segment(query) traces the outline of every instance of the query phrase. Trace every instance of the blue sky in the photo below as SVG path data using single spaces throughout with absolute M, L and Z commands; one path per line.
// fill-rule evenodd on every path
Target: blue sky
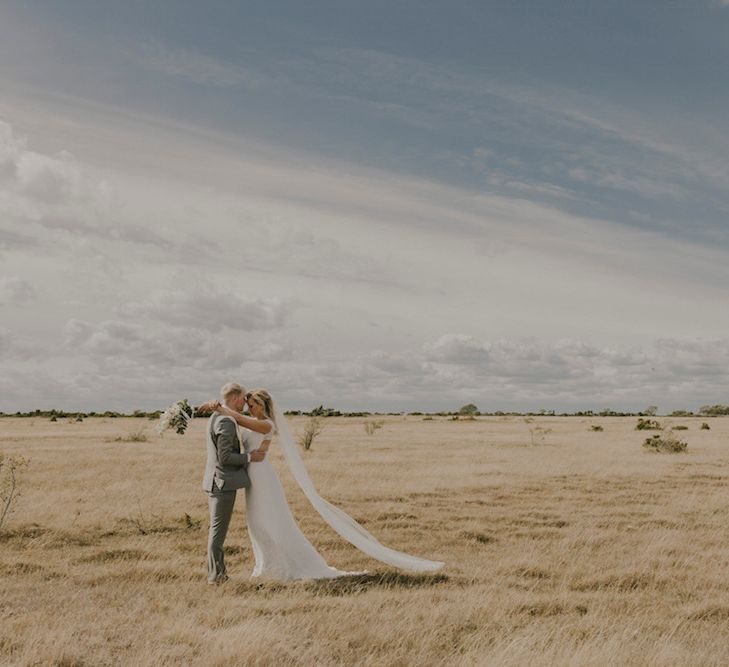
M 485 409 L 678 408 L 725 400 L 729 355 L 727 300 L 729 269 L 729 120 L 729 6 L 724 2 L 194 2 L 65 2 L 0 3 L 0 307 L 1 409 L 160 406 L 182 392 L 197 401 L 230 377 L 271 388 L 290 408 L 325 403 L 352 409 L 448 409 L 471 400 Z

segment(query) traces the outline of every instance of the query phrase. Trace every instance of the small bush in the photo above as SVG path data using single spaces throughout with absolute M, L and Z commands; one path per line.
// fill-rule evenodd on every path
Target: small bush
M 57 417 L 55 415 L 51 416 L 51 417 L 49 421 L 53 422 L 57 422 Z
M 710 427 L 708 423 L 704 422 L 703 422 L 700 427 L 700 430 L 710 430 Z
M 309 413 L 313 417 L 331 417 L 340 416 L 343 414 L 341 412 L 332 408 L 328 408 L 321 405 L 314 409 Z
M 383 427 L 384 423 L 384 420 L 365 420 L 363 424 L 365 431 L 369 436 L 373 435 L 375 431 Z
M 523 420 L 527 425 L 530 435 L 530 441 L 532 446 L 539 444 L 544 444 L 546 440 L 546 436 L 553 430 L 539 426 L 535 426 L 533 417 L 528 416 L 523 418 Z
M 323 419 L 321 416 L 315 415 L 310 418 L 306 424 L 304 431 L 299 438 L 299 442 L 305 450 L 309 450 L 314 440 L 322 431 L 324 427 Z
M 673 431 L 674 430 L 688 430 L 688 426 L 682 425 L 676 425 L 671 427 Z
M 604 429 L 602 425 L 591 425 L 591 431 L 596 432 L 602 432 Z
M 422 421 L 433 421 L 433 417 L 431 416 L 427 416 L 423 417 Z
M 125 436 L 119 436 L 112 441 L 114 442 L 147 442 L 148 438 L 147 434 L 143 430 L 139 430 L 131 433 Z
M 699 411 L 702 415 L 713 416 L 729 415 L 729 406 L 725 405 L 715 405 L 711 406 L 702 406 Z
M 686 442 L 679 439 L 670 430 L 660 435 L 655 435 L 646 439 L 642 446 L 652 452 L 663 453 L 682 453 L 686 452 L 688 446 Z
M 7 457 L 0 453 L 0 529 L 12 509 L 12 505 L 19 495 L 19 470 L 27 465 L 27 461 L 20 457 L 13 456 Z
M 659 422 L 655 420 L 639 418 L 635 430 L 663 430 L 663 428 Z

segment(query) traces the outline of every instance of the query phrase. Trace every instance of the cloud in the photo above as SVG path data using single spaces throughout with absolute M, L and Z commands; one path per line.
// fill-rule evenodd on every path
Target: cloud
M 426 358 L 432 361 L 443 363 L 487 363 L 489 358 L 489 345 L 470 336 L 455 334 L 445 334 L 433 343 L 425 345 Z
M 36 290 L 30 282 L 15 276 L 9 276 L 0 278 L 0 305 L 25 305 L 30 303 L 36 298 L 37 294 Z
M 253 88 L 259 87 L 264 81 L 262 76 L 241 63 L 233 64 L 194 50 L 171 47 L 160 42 L 152 43 L 137 44 L 135 48 L 123 50 L 123 55 L 129 60 L 143 67 L 168 76 L 187 80 L 194 83 L 226 88 L 242 86 Z
M 0 326 L 0 358 L 5 359 L 8 365 L 18 361 L 23 362 L 35 358 L 39 358 L 43 356 L 43 352 L 38 350 L 32 343 L 6 327 Z M 5 367 L 2 374 L 6 373 Z M 11 371 L 8 366 L 7 371 Z
M 290 313 L 290 306 L 279 299 L 254 297 L 244 298 L 223 290 L 212 284 L 207 290 L 196 287 L 189 290 L 182 290 L 163 292 L 153 299 L 139 304 L 130 304 L 120 309 L 123 315 L 132 319 L 143 318 L 155 320 L 176 327 L 189 327 L 218 333 L 223 327 L 241 331 L 264 331 L 282 327 Z
M 62 151 L 55 155 L 49 155 L 29 150 L 27 138 L 16 134 L 10 124 L 0 120 L 0 186 L 37 204 L 41 210 L 44 205 L 60 205 L 82 200 L 96 200 L 106 194 L 106 185 L 102 182 L 96 181 L 88 174 L 84 172 L 75 157 L 67 151 Z

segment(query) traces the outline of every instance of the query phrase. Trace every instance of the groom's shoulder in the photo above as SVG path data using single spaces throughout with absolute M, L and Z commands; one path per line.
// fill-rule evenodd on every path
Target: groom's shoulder
M 215 431 L 220 430 L 223 428 L 229 428 L 229 425 L 232 425 L 234 429 L 236 424 L 234 419 L 227 415 L 222 415 L 218 413 L 215 413 L 210 416 L 208 424 L 209 424 L 209 428 L 213 429 Z

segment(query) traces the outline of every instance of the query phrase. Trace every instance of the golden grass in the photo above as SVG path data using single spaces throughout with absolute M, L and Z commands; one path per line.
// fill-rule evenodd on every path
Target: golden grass
M 0 420 L 0 450 L 28 457 L 17 508 L 0 534 L 0 665 L 372 665 L 722 665 L 727 663 L 729 600 L 729 420 L 712 419 L 710 431 L 700 430 L 700 419 L 680 418 L 690 448 L 687 454 L 664 455 L 645 452 L 633 418 L 537 418 L 533 425 L 518 417 L 480 418 L 474 421 L 391 417 L 373 437 L 365 434 L 362 418 L 331 418 L 305 459 L 321 493 L 357 518 L 386 545 L 447 562 L 445 570 L 434 575 L 404 574 L 369 559 L 341 540 L 320 519 L 290 479 L 277 452 L 273 454 L 300 525 L 333 566 L 369 573 L 342 580 L 280 584 L 250 582 L 251 558 L 241 497 L 228 541 L 231 581 L 219 588 L 205 585 L 206 497 L 199 488 L 204 459 L 204 421 L 196 420 L 187 435 L 158 437 L 145 419 L 86 419 L 83 423 L 7 418 Z M 551 430 L 540 445 L 531 446 L 529 428 L 535 424 Z M 113 442 L 146 427 L 149 442 Z M 306 418 L 296 418 L 293 429 L 302 429 Z

